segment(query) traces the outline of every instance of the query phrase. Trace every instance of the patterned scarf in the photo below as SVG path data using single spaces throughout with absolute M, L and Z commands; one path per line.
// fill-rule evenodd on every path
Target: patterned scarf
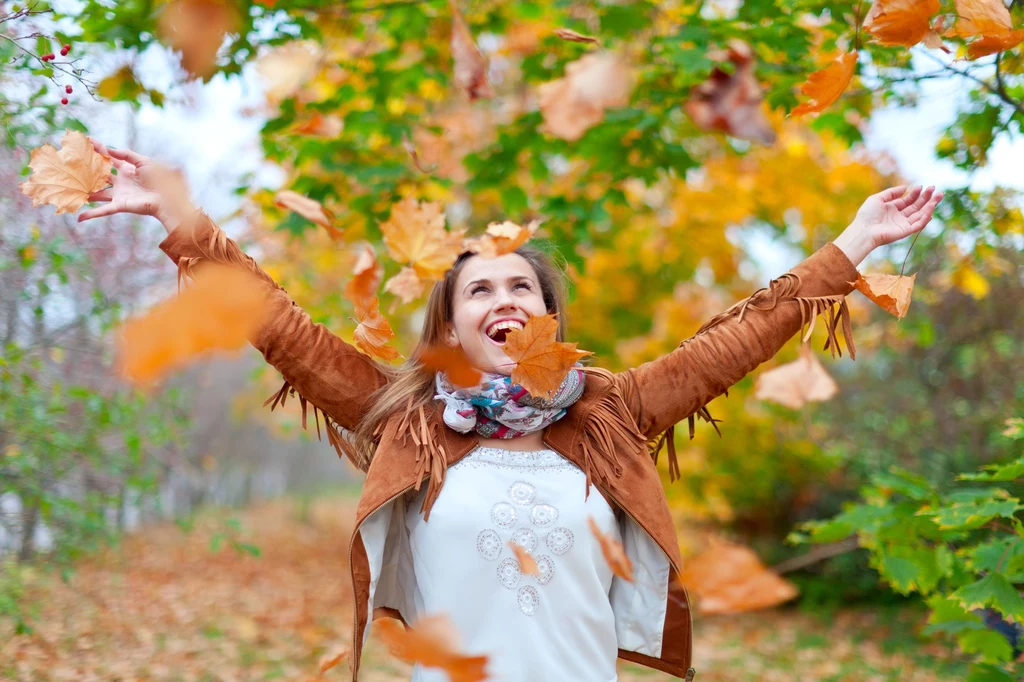
M 568 374 L 555 394 L 549 399 L 532 397 L 523 387 L 512 383 L 510 376 L 485 373 L 479 385 L 466 389 L 452 387 L 443 371 L 436 374 L 436 398 L 445 402 L 443 418 L 446 424 L 460 433 L 467 433 L 472 430 L 486 438 L 511 439 L 541 430 L 565 415 L 568 409 L 583 393 L 585 378 L 583 369 L 573 368 Z

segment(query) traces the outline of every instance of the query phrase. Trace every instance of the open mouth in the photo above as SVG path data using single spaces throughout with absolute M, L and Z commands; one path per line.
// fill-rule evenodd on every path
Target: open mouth
M 504 345 L 509 331 L 516 330 L 522 330 L 525 324 L 516 320 L 506 319 L 508 320 L 500 320 L 491 324 L 486 330 L 486 335 L 490 340 L 498 345 Z

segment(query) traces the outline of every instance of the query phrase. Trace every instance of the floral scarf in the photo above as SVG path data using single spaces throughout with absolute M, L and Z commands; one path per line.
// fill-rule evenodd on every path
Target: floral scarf
M 484 438 L 512 439 L 540 430 L 564 416 L 569 408 L 583 393 L 585 378 L 583 370 L 578 367 L 571 369 L 559 388 L 550 399 L 532 397 L 521 385 L 512 384 L 510 376 L 485 373 L 477 387 L 455 389 L 442 371 L 436 374 L 436 398 L 445 402 L 443 418 L 446 424 L 460 433 L 467 433 L 473 430 Z

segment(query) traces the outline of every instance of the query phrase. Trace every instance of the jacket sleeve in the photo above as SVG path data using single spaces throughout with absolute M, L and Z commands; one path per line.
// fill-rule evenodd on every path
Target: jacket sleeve
M 306 427 L 307 402 L 312 404 L 319 436 L 319 412 L 323 412 L 328 438 L 339 454 L 354 456 L 337 427 L 353 430 L 366 410 L 369 396 L 387 382 L 386 377 L 377 363 L 319 324 L 313 323 L 309 315 L 293 302 L 286 292 L 223 232 L 204 211 L 197 211 L 192 218 L 172 231 L 159 246 L 177 266 L 179 284 L 204 262 L 215 262 L 244 269 L 256 276 L 268 292 L 269 310 L 267 321 L 249 340 L 262 353 L 268 363 L 280 371 L 285 381 L 283 388 L 268 400 L 272 409 L 283 402 L 289 394 L 298 395 L 302 408 L 302 423 Z
M 858 273 L 856 267 L 840 249 L 830 242 L 764 288 L 707 321 L 692 337 L 683 341 L 678 348 L 662 357 L 616 375 L 615 380 L 643 434 L 651 440 L 662 434 L 655 446 L 655 453 L 666 440 L 671 441 L 670 427 L 685 418 L 689 418 L 691 438 L 695 415 L 717 426 L 704 406 L 727 390 L 759 365 L 774 356 L 793 335 L 807 326 L 805 338 L 809 338 L 817 315 L 823 314 L 828 334 L 825 349 L 841 353 L 835 331 L 841 326 L 851 357 L 855 356 L 846 297 L 853 289 Z

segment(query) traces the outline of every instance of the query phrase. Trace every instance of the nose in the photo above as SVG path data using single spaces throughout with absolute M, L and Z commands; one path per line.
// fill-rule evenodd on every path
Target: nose
M 495 293 L 493 310 L 496 312 L 500 311 L 505 312 L 518 309 L 515 299 L 506 287 L 499 287 Z

